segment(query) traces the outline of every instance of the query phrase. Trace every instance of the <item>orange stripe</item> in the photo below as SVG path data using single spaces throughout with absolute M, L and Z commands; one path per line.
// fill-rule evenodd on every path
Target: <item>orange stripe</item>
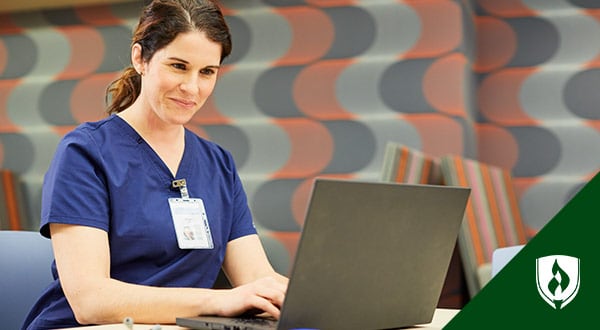
M 430 174 L 431 169 L 433 161 L 429 159 L 424 157 L 424 163 L 422 169 L 420 181 L 421 184 L 427 184 L 429 180 Z
M 525 227 L 522 221 L 519 205 L 514 192 L 512 179 L 509 172 L 503 172 L 503 178 L 507 190 L 508 200 L 509 201 L 515 227 L 519 244 L 525 244 L 527 241 L 527 236 L 525 232 Z
M 491 213 L 492 220 L 492 224 L 494 228 L 496 238 L 498 242 L 497 243 L 499 247 L 506 247 L 506 239 L 502 224 L 501 218 L 499 212 L 499 208 L 495 193 L 493 189 L 493 184 L 490 175 L 490 170 L 486 165 L 481 165 L 480 168 L 485 189 L 486 193 L 486 197 L 489 204 L 489 209 Z
M 12 173 L 8 170 L 2 170 L 3 184 L 3 188 L 5 193 L 6 203 L 8 214 L 10 226 L 12 230 L 21 230 L 20 220 L 14 186 L 13 178 Z
M 284 246 L 288 253 L 289 260 L 291 261 L 295 259 L 296 254 L 300 236 L 300 232 L 286 232 L 275 231 L 271 232 L 267 232 L 267 235 L 278 241 L 278 242 Z M 294 263 L 290 262 L 290 266 Z M 286 271 L 291 271 L 291 268 Z
M 400 151 L 401 153 L 398 162 L 398 168 L 395 181 L 398 182 L 404 182 L 404 181 L 406 174 L 406 170 L 408 162 L 409 152 L 406 148 L 401 148 Z
M 473 242 L 473 247 L 477 261 L 477 265 L 482 265 L 485 261 L 481 245 L 481 241 L 477 225 L 471 198 L 469 198 L 465 211 L 467 216 L 468 223 L 469 229 Z M 463 165 L 459 157 L 455 157 L 454 161 L 456 168 L 457 176 L 460 186 L 467 187 L 469 186 L 468 183 Z
M 533 238 L 537 233 L 539 230 L 526 226 L 523 227 L 525 227 L 524 230 L 527 236 L 527 238 L 528 240 Z

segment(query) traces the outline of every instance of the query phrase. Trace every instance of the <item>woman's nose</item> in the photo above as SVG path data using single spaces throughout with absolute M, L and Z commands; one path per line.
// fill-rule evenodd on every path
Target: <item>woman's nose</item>
M 193 75 L 186 75 L 182 82 L 181 81 L 180 88 L 183 90 L 190 93 L 196 93 L 199 89 L 199 80 L 197 76 Z

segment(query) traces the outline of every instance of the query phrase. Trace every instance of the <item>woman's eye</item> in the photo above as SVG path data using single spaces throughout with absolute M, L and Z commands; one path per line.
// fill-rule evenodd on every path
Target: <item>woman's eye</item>
M 206 75 L 211 75 L 215 73 L 215 70 L 211 68 L 206 68 L 201 70 L 201 74 Z
M 185 70 L 186 68 L 186 66 L 184 64 L 180 63 L 175 63 L 171 65 L 174 68 L 180 70 Z

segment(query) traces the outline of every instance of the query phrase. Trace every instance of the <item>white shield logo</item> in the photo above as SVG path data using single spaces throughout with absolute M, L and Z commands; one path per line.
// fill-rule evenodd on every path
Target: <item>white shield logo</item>
M 540 295 L 547 303 L 555 309 L 561 309 L 571 302 L 578 293 L 580 282 L 580 260 L 574 257 L 562 255 L 551 255 L 536 259 L 536 276 L 537 288 Z

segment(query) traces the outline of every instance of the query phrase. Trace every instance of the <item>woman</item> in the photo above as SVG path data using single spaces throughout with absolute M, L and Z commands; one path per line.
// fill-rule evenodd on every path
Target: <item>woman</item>
M 98 122 L 83 124 L 65 136 L 60 143 L 44 180 L 42 203 L 41 234 L 52 239 L 55 258 L 52 269 L 55 279 L 33 308 L 25 322 L 23 329 L 48 329 L 89 324 L 118 323 L 128 316 L 140 323 L 174 323 L 176 317 L 206 314 L 229 316 L 260 310 L 278 318 L 288 279 L 276 273 L 269 263 L 253 225 L 245 194 L 230 153 L 186 130 L 184 126 L 202 106 L 213 90 L 222 61 L 231 52 L 231 38 L 223 16 L 217 5 L 209 0 L 155 0 L 144 9 L 133 37 L 131 52 L 132 65 L 107 90 L 109 117 Z M 210 290 L 222 266 L 234 288 L 227 290 Z M 194 240 L 184 240 L 183 229 L 186 225 L 194 229 Z

